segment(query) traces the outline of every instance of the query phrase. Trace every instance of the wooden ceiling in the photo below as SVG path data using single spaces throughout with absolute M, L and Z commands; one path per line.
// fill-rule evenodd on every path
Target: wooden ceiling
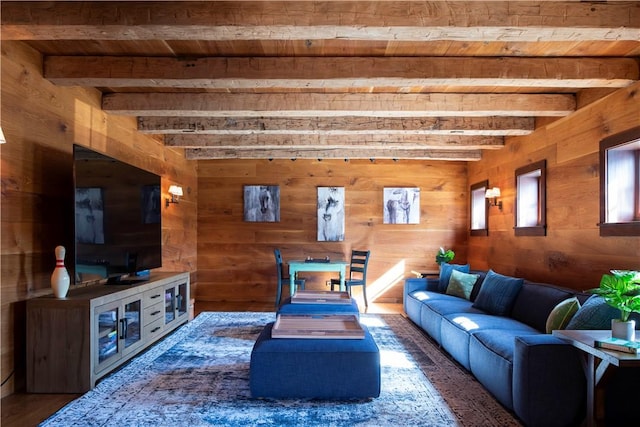
M 483 150 L 503 148 L 505 136 L 532 133 L 537 118 L 564 117 L 581 105 L 580 98 L 591 102 L 639 79 L 640 37 L 640 2 L 525 1 L 370 1 L 297 1 L 21 2 L 1 1 L 2 40 L 23 40 L 43 54 L 43 76 L 57 85 L 95 87 L 103 93 L 102 109 L 110 114 L 137 116 L 139 132 L 162 135 L 166 145 L 183 148 L 188 159 L 269 158 L 398 158 L 478 161 Z

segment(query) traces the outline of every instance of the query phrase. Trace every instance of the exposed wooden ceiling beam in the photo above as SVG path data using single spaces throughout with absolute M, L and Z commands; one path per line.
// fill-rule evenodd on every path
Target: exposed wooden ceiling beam
M 315 148 L 299 149 L 259 149 L 248 147 L 244 149 L 237 148 L 233 149 L 201 148 L 185 149 L 185 157 L 189 160 L 220 159 L 253 159 L 257 158 L 268 159 L 294 159 L 298 158 L 319 159 L 401 159 L 430 160 L 471 161 L 481 160 L 481 150 L 475 150 L 466 151 L 460 150 L 441 150 L 419 149 L 408 150 L 394 149 L 352 149 L 348 150 L 340 149 L 319 149 Z
M 344 116 L 395 117 L 484 116 L 565 116 L 575 110 L 575 99 L 574 95 L 542 94 L 361 94 L 356 93 L 334 94 L 301 93 L 249 94 L 195 93 L 114 93 L 103 96 L 102 107 L 107 113 L 140 116 L 207 116 L 230 117 L 236 116 L 257 117 L 265 116 L 278 117 L 321 117 Z
M 380 135 L 376 134 L 364 135 L 254 135 L 165 135 L 165 144 L 169 146 L 186 148 L 251 149 L 296 149 L 349 150 L 353 149 L 388 150 L 415 150 L 419 149 L 454 150 L 499 149 L 504 147 L 504 138 L 495 136 L 489 137 L 477 136 L 473 137 L 436 135 L 422 136 L 392 135 Z
M 158 134 L 184 134 L 241 135 L 255 134 L 278 135 L 286 134 L 351 135 L 375 133 L 379 135 L 481 135 L 488 136 L 525 135 L 533 132 L 535 123 L 533 117 L 425 117 L 417 118 L 339 117 L 292 117 L 288 118 L 270 117 L 138 117 L 138 130 L 143 133 Z
M 32 2 L 0 2 L 1 40 L 22 40 L 43 54 L 43 75 L 56 84 L 94 87 L 103 92 L 103 108 L 107 113 L 137 116 L 140 132 L 166 135 L 167 144 L 185 149 L 188 158 L 413 158 L 459 160 L 478 160 L 482 150 L 503 147 L 503 135 L 526 135 L 534 130 L 534 117 L 562 117 L 576 110 L 576 93 L 611 90 L 640 79 L 637 55 L 640 38 L 640 2 L 530 1 L 416 1 L 284 0 L 280 1 Z
M 2 1 L 2 38 L 6 40 L 74 40 L 83 39 L 106 40 L 310 40 L 331 39 L 417 41 L 443 40 L 462 41 L 532 41 L 639 40 L 640 8 L 634 3 L 557 1 L 538 2 L 504 1 L 489 2 L 457 1 L 389 2 L 384 1 L 358 2 L 347 1 L 313 2 L 300 1 L 250 2 L 112 2 L 12 2 Z
M 147 57 L 49 56 L 44 59 L 44 77 L 56 84 L 71 86 L 201 88 L 237 88 L 241 89 L 280 88 L 330 89 L 378 86 L 402 87 L 417 86 L 448 86 L 553 87 L 586 88 L 597 87 L 626 87 L 639 77 L 638 62 L 631 58 L 500 58 L 444 57 L 416 58 L 353 57 L 207 58 L 187 59 Z

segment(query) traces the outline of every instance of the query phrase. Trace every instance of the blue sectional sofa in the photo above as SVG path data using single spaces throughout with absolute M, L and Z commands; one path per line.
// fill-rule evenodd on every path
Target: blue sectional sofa
M 440 277 L 406 279 L 404 286 L 404 311 L 408 317 L 425 331 L 447 352 L 473 375 L 501 403 L 516 414 L 526 426 L 578 426 L 585 415 L 586 384 L 578 350 L 547 332 L 549 316 L 575 297 L 578 303 L 573 312 L 564 319 L 564 328 L 574 312 L 589 299 L 590 295 L 551 285 L 500 275 L 492 271 L 469 271 L 469 266 L 442 266 Z M 448 292 L 452 274 L 455 278 L 477 276 L 471 288 L 468 283 L 464 292 Z M 576 329 L 598 329 L 588 325 L 574 325 Z M 451 270 L 462 270 L 463 275 Z

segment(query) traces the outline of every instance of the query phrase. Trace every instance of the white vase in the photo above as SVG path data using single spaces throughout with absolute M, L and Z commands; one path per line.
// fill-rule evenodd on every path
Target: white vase
M 65 298 L 69 289 L 70 283 L 70 277 L 64 263 L 64 258 L 67 250 L 62 246 L 58 246 L 55 248 L 56 266 L 51 277 L 51 286 L 53 290 L 53 293 L 56 298 Z
M 611 322 L 612 337 L 617 338 L 633 341 L 635 340 L 635 320 L 631 320 L 624 322 L 617 319 L 612 319 Z

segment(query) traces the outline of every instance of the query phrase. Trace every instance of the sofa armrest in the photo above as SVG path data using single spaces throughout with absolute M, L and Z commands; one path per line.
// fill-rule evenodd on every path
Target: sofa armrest
M 428 291 L 437 291 L 438 289 L 439 277 L 424 277 L 422 278 L 409 278 L 405 279 L 403 295 L 405 296 L 411 293 L 419 290 Z
M 579 351 L 565 341 L 551 335 L 542 334 L 516 337 L 513 364 L 513 404 L 515 412 L 528 427 L 543 426 L 567 426 L 578 425 L 585 415 L 586 401 L 586 382 Z

